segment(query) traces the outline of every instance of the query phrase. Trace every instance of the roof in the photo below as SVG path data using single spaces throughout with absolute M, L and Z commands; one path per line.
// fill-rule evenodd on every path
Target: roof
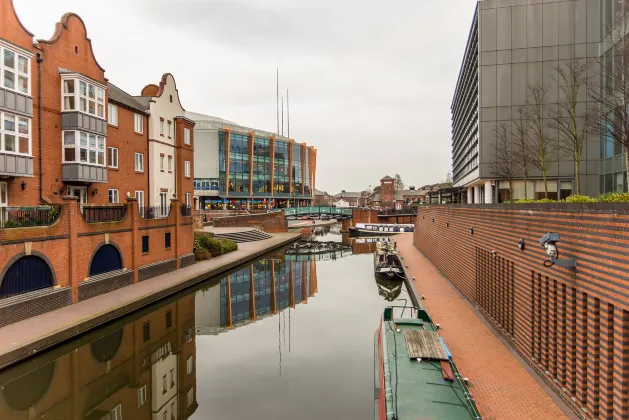
M 320 191 L 316 189 L 314 189 L 314 193 L 313 191 L 314 196 L 320 196 L 327 195 L 328 193 L 324 191 Z
M 221 123 L 226 124 L 236 124 L 236 123 L 217 117 L 186 111 L 186 117 L 192 120 L 199 121 L 212 121 Z
M 402 200 L 406 195 L 406 197 L 411 196 L 423 196 L 427 194 L 429 192 L 426 190 L 398 190 L 396 191 L 395 192 L 395 200 Z
M 336 198 L 359 198 L 363 195 L 359 192 L 342 192 L 335 195 L 333 196 Z
M 141 107 L 144 111 L 149 111 L 150 109 L 150 102 L 152 98 L 151 97 L 143 96 L 133 96 L 133 98 Z
M 385 177 L 380 180 L 381 181 L 395 180 L 393 178 L 387 175 Z
M 133 109 L 144 113 L 148 109 L 146 109 L 132 96 L 116 86 L 109 82 L 108 83 L 108 98 L 109 100 L 128 107 Z

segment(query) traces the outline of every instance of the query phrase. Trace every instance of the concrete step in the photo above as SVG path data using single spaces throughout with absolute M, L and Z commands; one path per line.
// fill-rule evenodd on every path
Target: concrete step
M 218 238 L 225 238 L 237 243 L 250 242 L 258 241 L 268 239 L 272 236 L 265 232 L 261 231 L 257 229 L 254 229 L 249 231 L 228 233 L 217 234 L 213 235 Z

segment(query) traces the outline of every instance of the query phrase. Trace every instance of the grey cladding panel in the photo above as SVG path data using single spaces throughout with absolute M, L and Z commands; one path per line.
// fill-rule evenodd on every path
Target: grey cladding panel
M 0 152 L 0 176 L 18 176 L 33 177 L 33 157 L 27 156 L 14 155 Z
M 30 97 L 16 92 L 10 91 L 0 87 L 0 109 L 26 116 L 33 116 L 33 105 L 32 98 Z
M 480 44 L 483 51 L 492 51 L 496 50 L 497 43 L 496 36 L 497 27 L 496 26 L 496 9 L 487 9 L 481 11 L 480 16 L 481 39 Z
M 83 130 L 95 134 L 105 136 L 107 135 L 107 126 L 105 121 L 88 115 L 77 112 L 62 112 L 62 129 L 67 130 Z
M 511 20 L 512 22 L 511 12 L 512 8 L 508 7 L 497 9 L 497 50 L 506 50 L 511 49 Z
M 107 172 L 106 168 L 76 163 L 64 163 L 62 166 L 62 174 L 64 182 L 93 182 L 102 183 L 107 182 Z
M 481 101 L 481 107 L 496 107 L 496 66 L 483 66 L 481 69 L 481 91 L 480 95 Z
M 543 17 L 543 4 L 533 5 L 527 6 L 527 47 L 541 47 L 543 44 L 542 39 Z
M 543 42 L 543 46 L 554 46 L 558 44 L 558 3 L 544 3 L 543 6 L 543 30 L 542 34 Z
M 511 106 L 511 87 L 512 83 L 511 64 L 501 65 L 497 66 L 497 106 Z
M 573 44 L 575 39 L 575 2 L 560 2 L 558 10 L 558 45 L 564 45 Z
M 513 7 L 512 10 L 512 28 L 511 26 L 512 34 L 511 38 L 512 40 L 512 49 L 527 48 L 527 15 L 526 6 L 521 6 L 519 7 Z

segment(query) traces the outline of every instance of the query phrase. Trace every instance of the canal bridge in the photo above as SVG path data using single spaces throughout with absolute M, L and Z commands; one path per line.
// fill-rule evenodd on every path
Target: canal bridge
M 414 224 L 417 216 L 417 208 L 385 209 L 386 210 L 354 208 L 342 208 L 327 206 L 311 206 L 305 207 L 282 209 L 287 217 L 297 217 L 306 216 L 315 218 L 326 216 L 342 221 L 344 230 L 359 223 L 403 224 Z
M 328 206 L 310 206 L 306 207 L 289 208 L 284 209 L 285 215 L 288 217 L 292 216 L 296 217 L 303 216 L 310 216 L 314 217 L 329 216 L 338 219 L 348 219 L 352 217 L 353 210 L 350 208 L 340 208 Z

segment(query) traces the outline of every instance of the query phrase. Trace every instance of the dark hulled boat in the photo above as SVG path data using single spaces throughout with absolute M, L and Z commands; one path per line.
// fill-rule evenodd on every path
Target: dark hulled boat
M 378 242 L 376 245 L 376 249 L 374 253 L 374 267 L 375 275 L 381 277 L 391 279 L 389 280 L 403 281 L 405 277 L 403 266 L 398 251 L 394 248 L 396 247 L 395 242 Z

